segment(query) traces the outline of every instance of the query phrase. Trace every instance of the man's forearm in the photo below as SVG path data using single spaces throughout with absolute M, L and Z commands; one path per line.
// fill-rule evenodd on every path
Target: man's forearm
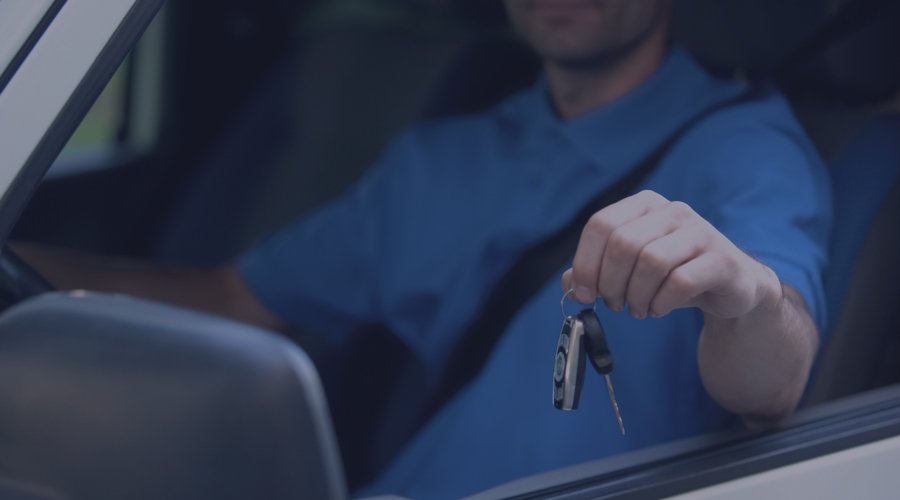
M 698 355 L 701 377 L 710 395 L 725 408 L 742 416 L 751 423 L 773 421 L 788 415 L 794 410 L 803 392 L 818 345 L 818 332 L 807 311 L 801 295 L 787 285 L 770 287 L 759 306 L 742 317 L 731 319 L 721 319 L 706 313 L 704 328 L 700 338 Z
M 249 291 L 234 266 L 225 266 L 213 268 L 183 268 L 153 264 L 131 259 L 100 256 L 34 245 L 18 243 L 12 245 L 13 250 L 29 263 L 55 287 L 62 290 L 81 289 L 103 292 L 123 293 L 220 315 L 270 329 L 280 329 L 284 326 L 276 317 L 262 306 Z

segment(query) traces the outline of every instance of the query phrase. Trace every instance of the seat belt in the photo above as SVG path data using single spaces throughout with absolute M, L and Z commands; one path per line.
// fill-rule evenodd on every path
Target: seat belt
M 736 96 L 717 103 L 702 111 L 683 124 L 649 155 L 620 180 L 588 202 L 567 225 L 523 253 L 500 280 L 489 295 L 476 318 L 461 338 L 448 360 L 447 370 L 433 403 L 428 410 L 429 415 L 450 398 L 478 374 L 501 336 L 517 312 L 573 257 L 582 231 L 589 218 L 599 210 L 635 193 L 640 186 L 655 170 L 674 145 L 680 141 L 690 130 L 710 116 L 722 110 L 761 98 L 764 88 L 760 85 L 751 84 L 747 89 Z

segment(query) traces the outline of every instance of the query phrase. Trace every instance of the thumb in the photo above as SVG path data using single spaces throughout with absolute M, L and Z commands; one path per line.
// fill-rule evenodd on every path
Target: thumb
M 571 267 L 563 273 L 561 281 L 563 292 L 567 292 L 571 289 L 572 271 Z

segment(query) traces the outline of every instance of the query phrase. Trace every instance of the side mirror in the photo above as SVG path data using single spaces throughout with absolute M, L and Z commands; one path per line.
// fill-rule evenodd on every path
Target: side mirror
M 346 498 L 347 490 L 323 392 L 313 364 L 301 349 L 280 337 L 249 326 L 206 315 L 126 297 L 80 293 L 50 293 L 19 304 L 0 315 L 0 490 L 29 498 L 113 499 Z

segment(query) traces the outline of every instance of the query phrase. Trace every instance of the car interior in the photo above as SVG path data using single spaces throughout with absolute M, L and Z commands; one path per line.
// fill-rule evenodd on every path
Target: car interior
M 156 54 L 142 41 L 121 69 L 124 86 L 108 155 L 62 155 L 56 164 L 70 164 L 66 173 L 48 175 L 21 216 L 10 239 L 182 265 L 210 266 L 226 262 L 280 227 L 340 194 L 374 162 L 390 136 L 416 122 L 483 110 L 537 79 L 541 65 L 509 29 L 501 3 L 475 0 L 362 0 L 168 1 L 156 21 L 164 42 Z M 334 375 L 305 331 L 282 338 L 201 315 L 120 297 L 91 297 L 91 313 L 78 313 L 65 296 L 49 296 L 21 304 L 0 318 L 0 332 L 19 331 L 18 335 L 0 335 L 3 383 L 13 385 L 0 400 L 0 419 L 16 430 L 15 451 L 72 475 L 71 484 L 97 477 L 86 471 L 108 470 L 120 475 L 99 495 L 115 497 L 132 480 L 117 462 L 127 450 L 145 450 L 131 465 L 151 464 L 165 480 L 201 497 L 216 493 L 214 477 L 232 476 L 231 490 L 284 498 L 315 492 L 314 497 L 340 498 L 373 477 L 391 456 L 373 453 L 379 428 L 389 415 L 386 390 L 407 355 L 395 344 L 361 346 L 341 362 L 355 369 Z M 829 167 L 835 211 L 825 278 L 829 325 L 803 406 L 804 410 L 900 382 L 900 230 L 900 64 L 900 3 L 889 0 L 739 0 L 677 0 L 672 36 L 715 74 L 734 79 L 773 79 L 783 91 Z M 33 423 L 76 432 L 66 449 L 87 445 L 78 436 L 98 435 L 85 399 L 130 397 L 107 425 L 122 425 L 76 469 L 65 453 L 49 458 L 35 451 L 44 437 Z M 156 132 L 150 147 L 136 148 L 133 140 L 144 88 L 137 68 L 151 57 L 162 60 Z M 60 317 L 89 331 L 78 342 L 42 343 L 40 335 L 66 336 L 49 328 L 15 330 L 20 317 Z M 1 416 L 42 388 L 59 406 L 24 405 L 32 413 Z M 296 387 L 285 372 L 320 372 L 326 393 L 313 386 Z M 189 461 L 204 461 L 207 452 L 217 467 L 188 478 Z M 224 362 L 245 374 L 222 381 L 208 375 Z M 184 404 L 172 412 L 158 392 L 176 388 Z M 210 409 L 232 417 L 214 425 L 202 419 Z M 247 431 L 262 443 L 257 449 L 242 449 Z M 107 327 L 94 327 L 93 313 L 112 319 Z M 76 378 L 57 371 L 77 360 Z M 265 461 L 270 449 L 285 454 L 280 461 Z M 185 367 L 186 356 L 203 360 L 198 368 Z M 148 487 L 149 498 L 166 496 L 166 490 Z M 126 343 L 116 333 L 124 330 L 137 332 Z M 35 498 L 57 498 L 38 489 Z M 294 343 L 310 353 L 316 369 Z

